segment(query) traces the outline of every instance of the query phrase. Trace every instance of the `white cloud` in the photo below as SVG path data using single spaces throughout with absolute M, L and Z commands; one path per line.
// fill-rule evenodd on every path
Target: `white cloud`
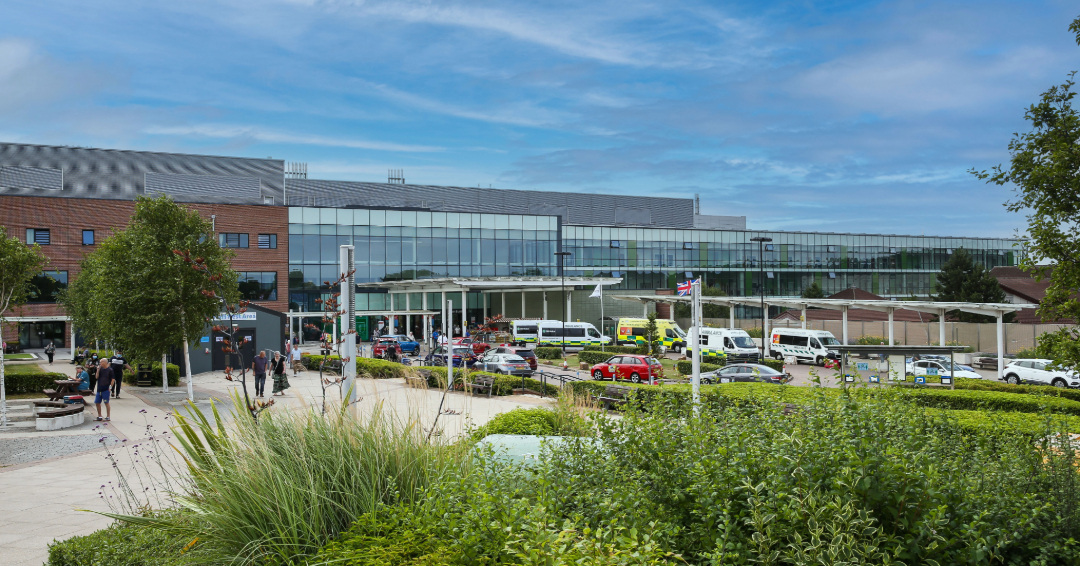
M 214 124 L 202 124 L 187 126 L 153 126 L 145 129 L 144 133 L 152 135 L 177 136 L 198 136 L 231 139 L 246 139 L 271 143 L 283 143 L 397 152 L 432 152 L 443 151 L 441 147 L 418 145 L 411 145 L 388 142 L 374 141 L 309 134 L 298 134 L 268 130 L 253 126 Z

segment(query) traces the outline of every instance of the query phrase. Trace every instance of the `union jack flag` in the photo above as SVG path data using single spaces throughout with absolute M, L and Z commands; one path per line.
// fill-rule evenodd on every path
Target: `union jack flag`
M 699 280 L 688 281 L 678 284 L 677 288 L 677 292 L 679 296 L 686 296 L 691 294 L 692 290 L 692 283 L 699 283 L 701 279 L 697 279 Z

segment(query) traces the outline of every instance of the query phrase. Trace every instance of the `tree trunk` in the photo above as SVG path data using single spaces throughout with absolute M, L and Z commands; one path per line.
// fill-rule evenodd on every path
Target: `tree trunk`
M 187 377 L 187 389 L 189 398 L 189 402 L 194 402 L 193 393 L 192 374 L 190 364 L 190 355 L 188 341 L 185 336 L 183 343 L 185 365 Z
M 0 319 L 0 427 L 7 427 L 7 420 L 6 389 L 5 378 L 5 369 L 3 331 L 3 319 Z
M 166 353 L 162 353 L 161 365 L 163 380 L 163 393 L 169 393 L 168 382 L 166 362 Z

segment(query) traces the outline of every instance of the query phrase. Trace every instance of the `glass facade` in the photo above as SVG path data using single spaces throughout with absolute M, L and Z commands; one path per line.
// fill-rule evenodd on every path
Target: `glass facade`
M 559 274 L 554 252 L 561 248 L 573 254 L 566 259 L 567 276 L 613 276 L 625 278 L 614 290 L 649 290 L 675 287 L 678 282 L 700 275 L 706 284 L 723 288 L 730 296 L 749 296 L 762 292 L 775 296 L 797 296 L 814 281 L 829 295 L 853 286 L 887 297 L 925 296 L 934 292 L 935 277 L 954 250 L 962 247 L 987 268 L 1017 265 L 1022 252 L 1019 240 L 854 234 L 694 230 L 576 226 L 561 226 L 557 216 L 475 214 L 385 209 L 346 209 L 292 207 L 289 211 L 290 309 L 319 311 L 313 300 L 330 291 L 324 283 L 337 280 L 339 273 L 339 245 L 353 244 L 356 251 L 357 283 L 436 277 L 550 276 Z M 358 298 L 358 310 L 389 310 L 384 297 L 376 293 Z M 757 235 L 772 238 L 771 247 L 760 261 L 758 244 L 749 240 Z

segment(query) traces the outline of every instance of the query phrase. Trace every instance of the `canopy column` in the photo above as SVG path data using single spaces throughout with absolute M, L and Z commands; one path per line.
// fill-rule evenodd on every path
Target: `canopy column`
M 468 290 L 466 287 L 462 287 L 461 295 L 462 297 L 462 301 L 461 312 L 462 322 L 461 326 L 462 330 L 462 337 L 466 336 L 467 322 L 467 294 Z M 464 359 L 463 361 L 463 369 L 464 367 Z
M 802 329 L 806 329 L 807 321 L 807 309 L 805 304 L 801 310 L 801 327 Z
M 488 318 L 488 301 L 489 297 L 488 293 L 481 292 L 481 297 L 483 305 L 483 322 L 485 326 Z
M 449 330 L 452 334 L 453 325 L 449 319 L 447 313 L 451 312 L 448 308 L 444 307 L 447 305 L 447 295 L 446 291 L 441 291 L 441 306 L 439 312 L 443 314 L 441 324 L 441 334 L 446 335 Z
M 548 310 L 547 291 L 543 291 L 543 319 L 546 320 L 548 319 Z
M 945 309 L 940 309 L 938 314 L 939 322 L 939 346 L 945 346 L 945 339 L 946 335 L 945 328 Z
M 997 375 L 998 379 L 1002 379 L 1004 372 L 1004 334 L 1003 319 L 1004 313 L 1000 310 L 996 315 L 997 346 L 998 370 Z
M 500 314 L 508 318 L 506 308 L 506 292 L 502 290 L 501 295 L 501 299 Z
M 770 345 L 771 343 L 770 321 L 767 315 L 763 319 L 763 330 L 762 335 L 763 351 L 763 355 L 767 358 L 771 356 L 771 350 Z M 770 307 L 769 303 L 764 303 L 765 312 L 768 313 Z
M 733 303 L 729 305 L 729 328 L 735 328 L 735 306 Z
M 567 293 L 566 300 L 566 321 L 568 322 L 572 321 L 571 307 L 572 297 L 572 293 Z
M 848 306 L 844 305 L 842 308 L 842 335 L 843 345 L 848 345 Z
M 423 330 L 422 328 L 424 344 L 427 344 L 429 339 L 430 318 L 428 315 L 424 315 L 423 320 Z M 428 310 L 428 306 L 427 301 L 428 297 L 428 293 L 425 292 L 421 294 L 422 299 L 421 301 L 423 310 L 426 311 Z
M 521 292 L 521 311 L 520 318 L 526 318 L 526 307 L 525 292 L 523 289 Z
M 411 294 L 406 293 L 406 323 L 403 335 L 404 333 L 407 337 L 412 335 L 411 315 L 407 313 L 411 310 Z
M 887 312 L 888 316 L 888 345 L 891 346 L 894 344 L 894 308 L 889 308 Z

